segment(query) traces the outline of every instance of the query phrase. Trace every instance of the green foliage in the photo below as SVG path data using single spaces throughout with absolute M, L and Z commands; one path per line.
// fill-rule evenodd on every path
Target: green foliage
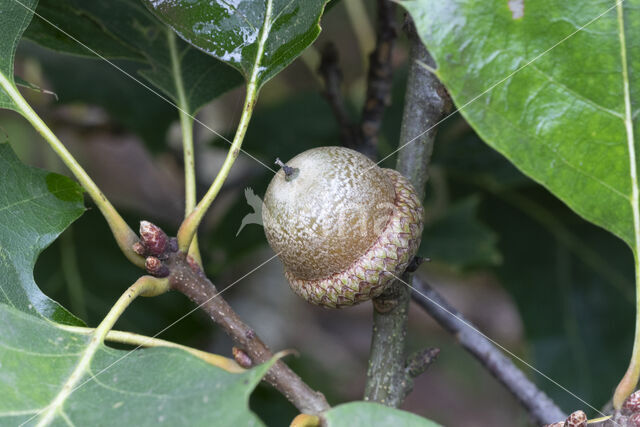
M 47 246 L 74 220 L 84 212 L 82 190 L 76 183 L 65 177 L 25 166 L 16 158 L 8 144 L 0 144 L 0 268 L 0 323 L 4 326 L 0 344 L 0 364 L 9 375 L 0 375 L 0 389 L 6 391 L 0 407 L 0 424 L 12 424 L 24 422 L 46 407 L 61 388 L 89 340 L 90 336 L 64 330 L 56 323 L 81 324 L 79 320 L 43 294 L 33 280 L 33 267 L 38 254 Z M 102 346 L 79 388 L 66 401 L 61 415 L 80 425 L 100 424 L 108 417 L 110 425 L 134 423 L 148 425 L 163 421 L 177 423 L 186 416 L 192 424 L 206 425 L 212 415 L 226 425 L 258 425 L 262 423 L 247 409 L 249 395 L 268 369 L 268 365 L 259 366 L 241 375 L 228 373 L 205 363 L 181 350 L 155 348 L 136 351 L 124 357 L 126 353 Z M 139 408 L 153 408 L 152 414 Z
M 14 58 L 17 47 L 23 33 L 30 21 L 32 14 L 27 8 L 33 8 L 38 0 L 25 0 L 22 6 L 20 3 L 10 0 L 0 0 L 0 28 L 2 28 L 2 37 L 0 37 L 0 72 L 10 83 L 15 85 L 14 80 Z M 0 88 L 0 108 L 12 109 L 16 109 L 14 103 L 4 91 Z
M 77 183 L 65 177 L 23 165 L 17 158 L 8 143 L 1 143 L 0 148 L 0 292 L 0 303 L 8 304 L 22 311 L 61 323 L 82 324 L 77 318 L 41 292 L 33 278 L 33 268 L 39 253 L 55 240 L 60 233 L 84 212 L 82 189 Z
M 129 425 L 148 426 L 160 424 L 179 425 L 188 420 L 189 425 L 211 425 L 213 419 L 217 425 L 262 425 L 259 419 L 248 410 L 249 395 L 272 364 L 264 364 L 240 374 L 233 374 L 211 365 L 181 350 L 166 348 L 152 348 L 126 352 L 101 345 L 83 379 L 59 409 L 57 422 L 68 422 L 78 425 Z M 50 404 L 66 380 L 90 340 L 90 336 L 65 330 L 56 325 L 22 313 L 8 306 L 0 304 L 0 322 L 4 327 L 0 342 L 0 360 L 4 374 L 0 376 L 0 387 L 3 391 L 3 398 L 0 402 L 0 424 L 13 425 L 36 420 L 35 415 Z
M 172 69 L 169 37 L 174 37 L 170 29 L 160 22 L 137 0 L 119 0 L 107 2 L 88 2 L 80 0 L 40 0 L 37 12 L 73 38 L 63 35 L 58 29 L 39 19 L 35 19 L 24 35 L 42 46 L 62 52 L 96 58 L 96 54 L 78 43 L 79 41 L 106 58 L 137 60 L 143 67 L 137 72 L 162 92 L 162 96 L 167 96 L 175 103 L 178 99 L 176 81 L 181 81 L 184 86 L 188 102 L 187 111 L 192 114 L 205 104 L 240 83 L 242 78 L 231 68 L 182 41 L 176 41 L 176 54 L 180 61 L 180 75 L 176 75 Z
M 408 412 L 402 411 L 371 402 L 353 402 L 339 405 L 326 412 L 323 416 L 327 427 L 365 427 L 378 425 L 383 426 L 427 427 L 438 427 L 436 423 Z
M 637 102 L 637 58 L 632 54 L 638 33 L 638 11 L 636 1 L 607 4 L 596 2 L 580 3 L 543 1 L 526 3 L 523 11 L 511 10 L 513 5 L 497 1 L 403 1 L 416 23 L 419 34 L 437 63 L 437 76 L 444 82 L 457 106 L 482 139 L 512 161 L 519 169 L 540 183 L 581 216 L 622 238 L 638 256 L 638 213 L 637 142 L 638 122 L 633 105 Z M 631 324 L 629 298 L 632 281 L 630 257 L 595 230 L 572 218 L 546 198 L 543 205 L 531 200 L 531 194 L 517 194 L 504 188 L 499 181 L 474 178 L 521 214 L 509 217 L 504 210 L 492 211 L 490 225 L 505 229 L 500 243 L 505 260 L 500 276 L 516 298 L 533 345 L 534 364 L 588 400 L 604 403 L 622 372 L 623 356 L 630 347 L 630 330 L 620 326 Z M 598 386 L 592 386 L 590 378 L 598 378 Z M 467 183 L 475 179 L 466 172 Z M 528 220 L 518 222 L 523 212 Z M 558 210 L 566 217 L 556 217 Z
M 459 269 L 466 269 L 481 266 L 490 266 L 499 264 L 502 258 L 496 246 L 497 240 L 496 234 L 485 225 L 478 221 L 477 214 L 479 197 L 469 197 L 450 206 L 446 211 L 444 215 L 425 228 L 422 242 L 418 252 L 420 256 L 448 264 Z
M 449 2 L 427 1 L 406 1 L 402 3 L 413 17 L 420 35 L 437 63 L 437 75 L 444 82 L 457 106 L 464 107 L 461 112 L 483 140 L 502 153 L 526 174 L 545 186 L 580 215 L 614 233 L 637 251 L 636 235 L 639 231 L 634 229 L 633 190 L 639 186 L 630 166 L 636 164 L 633 130 L 638 128 L 635 112 L 625 107 L 626 95 L 635 103 L 637 95 L 633 88 L 638 87 L 637 58 L 631 57 L 623 64 L 630 51 L 623 51 L 621 40 L 627 40 L 627 50 L 633 47 L 632 41 L 638 36 L 638 27 L 630 24 L 640 18 L 635 1 L 620 2 L 617 7 L 599 2 L 582 3 L 578 10 L 572 2 L 539 1 L 527 3 L 522 17 L 511 11 L 505 1 L 458 1 Z M 576 31 L 588 23 L 585 31 Z M 470 102 L 490 88 L 489 92 Z M 625 129 L 626 121 L 632 126 Z
M 470 129 L 461 135 L 452 132 L 464 123 L 461 117 L 451 119 L 435 146 L 432 165 L 445 173 L 448 196 L 453 200 L 443 214 L 446 219 L 452 207 L 481 197 L 475 221 L 487 225 L 497 237 L 495 245 L 504 261 L 490 269 L 514 300 L 522 320 L 527 351 L 519 356 L 593 405 L 603 404 L 610 399 L 611 390 L 622 373 L 632 340 L 633 329 L 620 326 L 633 323 L 633 259 L 625 243 L 610 233 L 585 221 L 542 188 L 516 170 L 507 160 L 485 144 Z M 565 392 L 533 372 L 530 377 L 562 407 L 569 410 L 580 404 Z M 433 197 L 438 190 L 433 188 L 428 192 Z
M 327 0 L 261 0 L 240 2 L 233 4 L 223 0 L 182 0 L 167 2 L 161 1 L 143 0 L 150 8 L 188 42 L 239 70 L 245 77 L 248 82 L 255 72 L 258 88 L 287 66 L 308 46 L 314 41 L 320 32 L 319 21 Z
M 488 195 L 483 204 L 483 220 L 500 233 L 499 246 L 505 260 L 495 271 L 504 286 L 516 303 L 522 322 L 528 350 L 523 356 L 532 365 L 596 407 L 604 405 L 611 397 L 611 392 L 624 370 L 632 343 L 633 329 L 627 326 L 633 324 L 634 305 L 633 288 L 633 262 L 631 254 L 624 243 L 605 231 L 588 223 L 570 212 L 568 208 L 539 188 L 520 193 L 519 197 L 511 199 L 509 191 L 499 193 L 498 198 Z M 531 378 L 563 408 L 568 411 L 583 405 L 565 392 L 538 375 L 531 373 Z M 552 226 L 544 220 L 543 211 L 556 218 L 557 224 Z

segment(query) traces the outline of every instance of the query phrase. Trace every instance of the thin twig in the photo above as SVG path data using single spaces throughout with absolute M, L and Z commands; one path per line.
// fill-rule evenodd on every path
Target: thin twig
M 429 366 L 436 360 L 440 352 L 439 348 L 428 348 L 424 350 L 419 351 L 410 356 L 407 360 L 407 364 L 406 368 L 407 374 L 413 378 L 415 378 L 419 376 L 426 371 Z
M 366 97 L 362 111 L 360 127 L 362 152 L 371 158 L 376 158 L 379 132 L 382 124 L 383 115 L 386 108 L 391 102 L 391 93 L 393 72 L 392 61 L 393 46 L 397 35 L 396 22 L 396 3 L 389 0 L 377 0 L 377 23 L 376 27 L 377 37 L 375 49 L 370 56 Z
M 369 58 L 366 97 L 359 122 L 355 123 L 348 114 L 341 91 L 342 75 L 339 65 L 337 49 L 333 43 L 329 43 L 323 47 L 321 64 L 318 70 L 324 81 L 324 94 L 330 105 L 340 128 L 340 135 L 343 145 L 356 150 L 366 155 L 372 159 L 376 159 L 379 134 L 385 109 L 390 104 L 393 72 L 392 61 L 393 46 L 397 35 L 395 17 L 396 7 L 395 3 L 389 0 L 377 0 L 377 37 L 375 47 Z
M 211 317 L 213 321 L 220 325 L 232 339 L 237 347 L 245 352 L 255 364 L 263 363 L 274 357 L 267 346 L 257 335 L 254 330 L 244 323 L 223 298 L 219 294 L 216 288 L 195 263 L 189 261 L 183 253 L 178 252 L 170 255 L 166 262 L 170 272 L 169 280 L 171 288 L 180 292 L 187 296 Z M 317 414 L 328 409 L 329 405 L 322 394 L 313 390 L 282 361 L 277 361 L 266 375 L 266 380 L 278 390 L 303 413 L 312 414 Z
M 405 342 L 410 294 L 409 288 L 395 281 L 382 295 L 374 300 L 374 322 L 370 358 L 364 399 L 373 400 L 394 407 L 399 406 L 412 387 L 412 382 L 407 379 L 405 362 L 406 354 Z M 444 88 L 435 76 L 420 66 L 416 61 L 432 63 L 431 58 L 414 31 L 408 30 L 410 45 L 410 65 L 400 139 L 400 144 L 412 138 L 425 128 L 437 122 L 445 113 L 450 104 Z M 436 131 L 426 133 L 399 153 L 397 169 L 410 180 L 421 198 L 424 193 L 430 159 Z M 410 281 L 409 273 L 405 273 L 404 280 Z
M 440 325 L 454 336 L 462 347 L 468 351 L 497 379 L 511 392 L 535 420 L 540 423 L 552 423 L 566 418 L 566 414 L 543 392 L 537 388 L 514 363 L 488 340 L 468 326 L 470 322 L 454 308 L 435 290 L 429 286 L 427 282 L 417 276 L 412 279 L 415 290 L 412 294 L 413 300 L 435 319 Z
M 321 62 L 318 71 L 324 82 L 324 87 L 323 94 L 330 106 L 340 129 L 340 136 L 342 144 L 348 148 L 357 149 L 360 145 L 360 140 L 359 129 L 352 121 L 346 108 L 342 94 L 341 88 L 342 80 L 342 73 L 339 67 L 339 61 L 337 47 L 331 42 L 325 45 L 321 52 Z

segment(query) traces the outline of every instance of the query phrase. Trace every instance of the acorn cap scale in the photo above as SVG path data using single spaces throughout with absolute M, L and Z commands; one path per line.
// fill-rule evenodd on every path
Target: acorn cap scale
M 397 171 L 380 168 L 364 155 L 344 147 L 320 147 L 303 152 L 285 164 L 297 170 L 295 177 L 286 179 L 284 171 L 280 170 L 273 178 L 266 192 L 262 210 L 265 233 L 271 246 L 279 255 L 285 267 L 285 275 L 296 293 L 312 303 L 329 307 L 341 307 L 355 304 L 379 295 L 395 276 L 402 274 L 418 249 L 423 226 L 423 208 L 415 191 L 409 182 Z

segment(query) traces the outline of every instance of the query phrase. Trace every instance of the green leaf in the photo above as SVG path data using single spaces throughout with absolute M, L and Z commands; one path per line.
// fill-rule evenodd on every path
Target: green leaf
M 582 219 L 547 191 L 518 172 L 509 162 L 471 132 L 461 137 L 459 132 L 451 133 L 440 131 L 434 149 L 432 163 L 442 169 L 447 178 L 446 185 L 437 185 L 433 188 L 444 187 L 447 197 L 457 201 L 473 195 L 481 195 L 480 220 L 498 235 L 497 246 L 505 261 L 490 270 L 517 305 L 527 343 L 524 357 L 531 364 L 594 406 L 604 405 L 609 399 L 628 356 L 633 337 L 633 329 L 619 326 L 631 324 L 635 299 L 633 287 L 633 259 L 626 243 L 609 232 Z M 578 402 L 564 391 L 538 375 L 532 374 L 531 378 L 562 408 L 573 409 Z M 460 128 L 463 118 L 453 118 L 447 122 L 452 129 Z M 436 191 L 430 190 L 427 194 L 433 198 Z
M 184 39 L 195 46 L 241 71 L 248 82 L 255 82 L 257 89 L 288 65 L 308 46 L 315 40 L 320 32 L 319 21 L 327 0 L 255 0 L 232 2 L 224 0 L 178 0 L 174 1 L 142 0 L 163 20 L 173 28 Z
M 12 0 L 0 0 L 0 28 L 2 28 L 2 36 L 0 39 L 0 74 L 14 86 L 14 59 L 17 46 L 25 29 L 28 25 L 32 17 L 32 13 L 28 8 L 34 9 L 38 0 L 24 0 L 21 4 Z M 0 88 L 0 108 L 11 109 L 18 110 L 10 97 Z
M 623 242 L 607 232 L 584 221 L 541 190 L 536 197 L 528 193 L 529 204 L 514 204 L 494 200 L 483 203 L 483 209 L 488 211 L 486 217 L 493 229 L 500 232 L 500 246 L 505 260 L 495 271 L 500 280 L 516 303 L 521 317 L 528 349 L 526 360 L 538 369 L 596 407 L 606 405 L 626 363 L 633 338 L 633 328 L 620 326 L 633 324 L 633 258 Z M 580 404 L 573 397 L 538 375 L 532 374 L 531 378 L 563 408 L 570 410 Z M 561 224 L 564 230 L 557 226 L 549 227 L 539 211 L 542 206 Z M 566 233 L 575 234 L 567 239 Z M 606 274 L 608 269 L 616 275 Z
M 434 422 L 411 413 L 392 408 L 377 403 L 369 402 L 352 402 L 337 406 L 324 413 L 323 417 L 326 422 L 326 427 L 349 427 L 390 426 L 417 427 L 438 427 L 438 424 Z
M 444 82 L 463 115 L 486 142 L 503 154 L 525 173 L 546 187 L 583 217 L 619 236 L 638 253 L 640 214 L 638 205 L 637 150 L 634 133 L 638 134 L 637 106 L 640 75 L 636 70 L 640 57 L 631 55 L 637 47 L 634 41 L 640 36 L 638 0 L 631 0 L 614 4 L 598 2 L 561 2 L 546 0 L 525 2 L 522 16 L 502 0 L 474 0 L 443 2 L 432 0 L 402 2 L 413 17 L 421 37 L 437 63 L 437 75 Z M 471 101 L 491 87 L 489 92 Z
M 33 270 L 38 255 L 66 228 L 84 212 L 82 188 L 74 181 L 63 176 L 26 166 L 19 161 L 7 143 L 2 143 L 0 147 L 0 302 L 14 307 L 25 312 L 61 323 L 82 324 L 79 320 L 40 291 L 33 279 Z
M 477 213 L 480 198 L 472 196 L 460 201 L 448 208 L 444 215 L 425 228 L 421 245 L 418 252 L 420 256 L 448 264 L 458 269 L 467 269 L 473 267 L 498 265 L 503 260 L 496 246 L 497 237 L 493 231 L 478 220 Z
M 54 25 L 107 58 L 136 60 L 143 61 L 144 57 L 138 50 L 109 30 L 98 17 L 90 13 L 93 10 L 80 7 L 78 3 L 63 0 L 59 1 L 40 0 L 36 12 L 43 18 L 37 17 L 31 22 L 24 35 L 28 39 L 54 50 L 81 56 L 92 56 L 91 52 L 77 41 L 55 28 Z M 118 16 L 118 7 L 114 6 L 113 10 L 114 18 Z
M 172 425 L 192 425 L 253 426 L 263 424 L 248 408 L 249 395 L 270 367 L 269 362 L 240 374 L 232 374 L 192 356 L 182 350 L 156 347 L 129 352 L 114 349 L 101 345 L 79 385 L 60 406 L 54 423 L 76 425 L 125 425 L 148 426 L 161 424 Z M 0 324 L 4 325 L 0 339 L 0 387 L 3 391 L 3 397 L 0 401 L 0 425 L 16 425 L 37 420 L 36 414 L 49 405 L 67 379 L 90 340 L 91 336 L 66 330 L 59 326 L 25 314 L 0 304 Z
M 183 85 L 187 101 L 184 107 L 191 115 L 202 106 L 216 97 L 241 83 L 241 76 L 230 67 L 180 40 L 175 41 L 173 49 L 170 40 L 174 35 L 170 28 L 160 22 L 138 0 L 116 0 L 108 2 L 89 2 L 81 0 L 41 0 L 37 12 L 70 35 L 106 58 L 138 60 L 143 66 L 138 73 L 158 88 L 176 104 L 179 100 L 177 84 Z M 95 54 L 42 20 L 35 20 L 25 33 L 26 37 L 46 47 L 62 52 L 96 58 Z M 174 72 L 172 57 L 178 60 L 178 75 Z

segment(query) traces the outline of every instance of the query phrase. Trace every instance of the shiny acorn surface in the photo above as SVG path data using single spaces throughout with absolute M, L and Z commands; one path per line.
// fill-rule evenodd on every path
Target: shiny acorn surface
M 281 169 L 273 178 L 266 192 L 263 204 L 263 221 L 267 238 L 271 246 L 279 255 L 285 267 L 285 274 L 295 292 L 312 303 L 328 307 L 341 307 L 355 304 L 379 295 L 395 276 L 402 273 L 415 254 L 420 243 L 423 223 L 423 209 L 418 197 L 410 183 L 396 171 L 380 168 L 364 155 L 344 147 L 320 147 L 303 152 L 285 164 L 294 171 L 288 175 Z

